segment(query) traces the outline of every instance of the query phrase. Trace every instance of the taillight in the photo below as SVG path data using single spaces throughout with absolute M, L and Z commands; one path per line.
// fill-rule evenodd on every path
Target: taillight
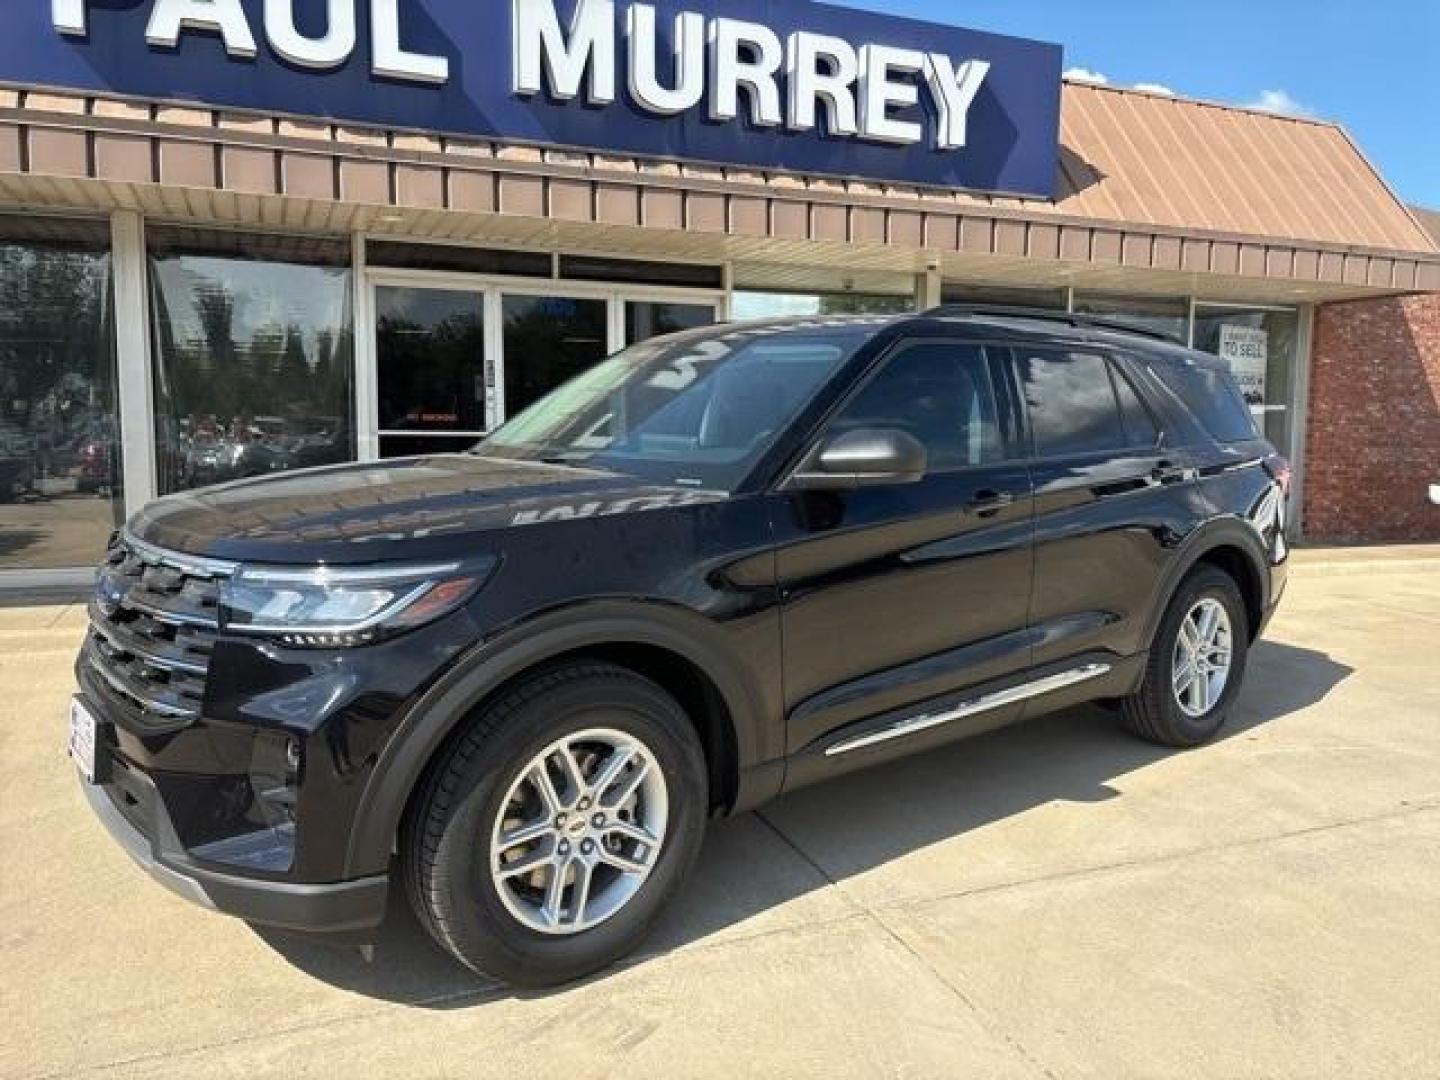
M 1265 468 L 1275 481 L 1280 485 L 1283 494 L 1287 499 L 1291 492 L 1293 473 L 1292 467 L 1289 461 L 1281 455 L 1276 454 L 1265 460 Z

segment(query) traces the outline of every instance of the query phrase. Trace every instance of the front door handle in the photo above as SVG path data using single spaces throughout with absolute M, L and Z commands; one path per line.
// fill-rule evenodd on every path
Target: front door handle
M 971 499 L 967 504 L 966 509 L 981 517 L 992 517 L 1004 508 L 1014 504 L 1016 497 L 1013 492 L 990 489 L 983 489 L 974 493 Z

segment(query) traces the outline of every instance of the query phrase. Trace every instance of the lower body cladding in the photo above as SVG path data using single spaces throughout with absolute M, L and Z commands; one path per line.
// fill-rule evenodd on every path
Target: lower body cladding
M 298 802 L 295 780 L 264 767 L 265 744 L 290 738 L 261 732 L 189 732 L 194 737 L 215 745 L 233 744 L 229 753 L 222 749 L 213 763 L 201 765 L 190 753 L 190 764 L 214 771 L 202 773 L 155 768 L 145 771 L 136 764 L 132 734 L 112 723 L 94 697 L 82 693 L 75 703 L 94 720 L 93 762 L 80 769 L 84 792 L 94 812 L 125 851 L 157 881 L 184 898 L 208 908 L 253 922 L 296 930 L 331 932 L 359 931 L 378 926 L 384 915 L 388 890 L 386 873 L 330 882 L 292 881 L 298 830 L 295 815 Z M 243 771 L 226 771 L 226 759 L 245 741 L 252 764 Z
M 95 813 L 128 854 L 157 881 L 185 899 L 205 907 L 257 923 L 297 930 L 335 932 L 366 930 L 378 926 L 384 914 L 389 884 L 387 875 L 327 884 L 290 883 L 235 876 L 189 863 L 162 805 L 152 796 L 149 830 L 142 830 L 122 807 L 135 797 L 122 785 L 85 783 L 85 793 Z
M 828 735 L 796 754 L 787 770 L 786 789 L 790 790 L 864 767 L 899 758 L 1082 703 L 1125 696 L 1135 690 L 1143 676 L 1148 654 L 1121 657 L 1106 652 L 1086 653 L 1043 668 L 974 686 L 858 721 Z

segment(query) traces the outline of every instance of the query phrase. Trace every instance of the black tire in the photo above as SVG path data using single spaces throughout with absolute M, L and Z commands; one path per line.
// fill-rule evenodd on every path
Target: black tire
M 516 986 L 542 987 L 575 980 L 609 965 L 638 946 L 680 887 L 698 855 L 708 810 L 707 765 L 692 722 L 678 703 L 660 686 L 627 669 L 607 663 L 583 661 L 543 669 L 517 683 L 466 721 L 430 769 L 402 829 L 400 855 L 407 891 L 417 915 L 439 944 L 469 968 Z M 606 922 L 562 937 L 531 929 L 508 911 L 490 874 L 488 836 L 512 784 L 533 758 L 560 737 L 596 726 L 618 730 L 644 744 L 660 767 L 670 801 L 665 836 L 652 869 L 632 898 Z
M 1223 726 L 1230 708 L 1243 683 L 1249 648 L 1249 624 L 1245 602 L 1234 580 L 1223 570 L 1204 564 L 1190 573 L 1178 588 L 1161 621 L 1151 647 L 1142 684 L 1136 692 L 1120 701 L 1120 712 L 1127 727 L 1137 736 L 1166 747 L 1192 748 L 1212 739 Z M 1191 717 L 1179 705 L 1172 690 L 1175 646 L 1183 619 L 1203 599 L 1214 599 L 1224 606 L 1232 628 L 1231 668 L 1223 692 L 1206 713 Z

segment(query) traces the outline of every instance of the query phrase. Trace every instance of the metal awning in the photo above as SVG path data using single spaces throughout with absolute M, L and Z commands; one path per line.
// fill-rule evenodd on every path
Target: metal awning
M 419 238 L 723 262 L 768 269 L 768 279 L 802 288 L 863 287 L 873 276 L 938 271 L 949 279 L 1273 301 L 1318 301 L 1440 288 L 1440 248 L 1338 126 L 1128 90 L 1067 83 L 1064 90 L 1059 196 L 1054 202 L 825 179 L 451 138 L 439 133 L 388 131 L 301 117 L 246 114 L 182 105 L 0 88 L 0 207 L 141 211 L 157 219 L 340 235 L 357 231 Z

